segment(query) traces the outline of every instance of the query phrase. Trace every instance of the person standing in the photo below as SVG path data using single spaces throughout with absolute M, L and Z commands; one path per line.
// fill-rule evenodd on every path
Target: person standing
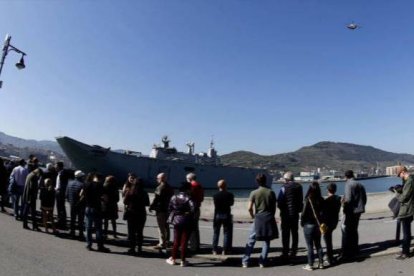
M 180 265 L 183 267 L 188 265 L 188 262 L 186 260 L 186 252 L 188 240 L 193 227 L 194 222 L 193 222 L 195 214 L 195 204 L 190 196 L 191 186 L 190 182 L 183 182 L 179 190 L 179 194 L 172 197 L 169 206 L 169 215 L 168 222 L 174 226 L 174 242 L 171 254 L 171 257 L 166 260 L 167 264 L 172 265 L 176 265 L 176 259 L 178 255 L 178 248 L 181 247 L 181 261 Z
M 321 245 L 321 234 L 319 225 L 322 221 L 323 200 L 318 182 L 314 182 L 309 185 L 309 188 L 305 197 L 303 210 L 301 214 L 301 224 L 303 228 L 304 236 L 306 241 L 307 247 L 307 254 L 308 264 L 302 268 L 311 272 L 314 268 L 314 245 L 318 255 L 319 262 L 318 269 L 324 269 L 323 260 L 323 251 Z
M 64 170 L 64 163 L 60 161 L 58 162 L 57 162 L 55 167 L 56 169 L 57 174 L 55 192 L 56 190 L 56 201 L 58 221 L 57 224 L 58 228 L 62 230 L 66 230 L 67 228 L 66 222 L 67 216 L 65 204 L 66 200 L 66 190 L 69 178 L 66 170 Z
M 327 185 L 328 196 L 324 202 L 323 209 L 323 213 L 325 222 L 327 226 L 327 230 L 324 235 L 324 239 L 326 246 L 327 260 L 326 265 L 332 265 L 335 260 L 333 255 L 332 234 L 336 228 L 339 220 L 339 214 L 341 206 L 341 198 L 338 196 L 336 194 L 337 187 L 335 183 L 331 183 Z
M 44 187 L 41 187 L 40 195 L 41 205 L 43 224 L 44 229 L 45 227 L 45 232 L 47 233 L 49 232 L 48 227 L 48 222 L 50 222 L 52 227 L 53 233 L 56 234 L 58 233 L 55 226 L 53 215 L 53 211 L 55 203 L 55 189 L 54 191 L 55 186 L 53 181 L 49 178 L 44 179 Z
M 25 185 L 28 172 L 27 168 L 25 167 L 26 163 L 24 159 L 21 159 L 18 166 L 14 168 L 13 169 L 10 175 L 10 181 L 8 191 L 11 196 L 12 196 L 14 212 L 15 219 L 18 220 L 21 218 L 21 213 L 22 209 L 20 204 L 21 196 L 22 196 Z
M 85 174 L 81 170 L 77 170 L 74 174 L 75 178 L 73 181 L 69 181 L 66 190 L 66 197 L 69 203 L 70 207 L 70 235 L 75 238 L 76 234 L 76 228 L 79 232 L 79 239 L 84 239 L 84 227 L 85 205 L 82 199 L 81 201 L 80 193 L 84 185 L 84 178 Z
M 103 252 L 111 252 L 108 248 L 104 247 L 104 243 L 102 235 L 102 221 L 103 219 L 101 207 L 102 207 L 103 193 L 103 188 L 102 177 L 98 174 L 89 174 L 86 180 L 86 182 L 81 192 L 81 197 L 84 196 L 85 204 L 86 207 L 85 212 L 86 241 L 87 245 L 86 247 L 88 250 L 92 250 L 92 232 L 94 226 L 96 235 L 96 240 L 98 247 L 98 251 Z
M 174 191 L 168 183 L 167 178 L 165 173 L 161 173 L 157 175 L 157 179 L 158 185 L 154 193 L 154 198 L 149 209 L 150 211 L 155 210 L 156 214 L 157 221 L 159 234 L 159 243 L 154 247 L 157 249 L 161 249 L 166 248 L 169 242 L 169 232 L 170 234 L 169 226 L 167 222 L 168 214 L 168 208 L 171 197 L 174 195 Z
M 278 238 L 278 232 L 275 217 L 277 201 L 275 193 L 270 188 L 266 186 L 267 180 L 265 174 L 260 174 L 256 176 L 256 181 L 259 187 L 250 193 L 248 207 L 249 214 L 254 220 L 245 249 L 245 254 L 242 258 L 242 267 L 245 268 L 249 267 L 250 256 L 254 248 L 254 246 L 257 240 L 263 241 L 262 251 L 259 260 L 259 265 L 262 269 L 266 264 L 271 239 Z
M 285 261 L 289 260 L 289 258 L 293 258 L 296 256 L 298 247 L 298 236 L 299 218 L 299 214 L 303 208 L 303 189 L 301 184 L 294 182 L 294 176 L 292 172 L 288 171 L 284 175 L 285 184 L 282 186 L 278 195 L 278 207 L 280 210 L 281 223 L 282 237 L 282 244 L 283 248 L 281 258 Z M 292 245 L 290 248 L 290 236 L 292 236 Z
M 125 192 L 124 202 L 125 206 L 125 214 L 124 216 L 127 221 L 128 229 L 128 239 L 130 244 L 130 248 L 127 253 L 135 256 L 136 252 L 135 248 L 138 247 L 138 254 L 142 253 L 143 236 L 143 232 L 146 220 L 147 213 L 146 212 L 146 206 L 149 206 L 149 198 L 148 194 L 144 189 L 142 179 L 136 178 L 131 184 L 131 185 Z
M 2 158 L 0 158 L 0 195 L 1 199 L 0 204 L 1 212 L 6 212 L 5 207 L 7 204 L 7 184 L 8 179 L 9 179 L 7 170 L 4 164 L 4 162 Z
M 227 186 L 226 181 L 222 179 L 218 181 L 217 185 L 220 191 L 213 196 L 214 206 L 215 207 L 214 211 L 213 228 L 214 230 L 212 246 L 213 244 L 213 254 L 216 255 L 218 251 L 218 244 L 221 226 L 223 226 L 223 255 L 228 254 L 232 247 L 230 233 L 231 235 L 232 222 L 231 207 L 234 203 L 234 195 L 227 191 Z
M 190 250 L 194 252 L 198 252 L 200 248 L 200 237 L 199 226 L 200 210 L 201 204 L 204 199 L 204 190 L 201 184 L 197 180 L 196 174 L 192 173 L 188 173 L 186 177 L 187 181 L 191 184 L 191 197 L 194 203 L 195 207 L 195 214 L 194 218 L 192 231 L 189 240 L 189 244 Z
M 117 238 L 117 232 L 116 221 L 118 218 L 118 202 L 120 198 L 116 180 L 115 177 L 110 175 L 105 178 L 104 187 L 104 198 L 105 198 L 103 206 L 104 224 L 104 236 L 107 237 L 108 233 L 109 220 L 112 224 L 113 236 L 115 238 Z
M 397 170 L 397 176 L 403 179 L 404 184 L 401 192 L 397 192 L 395 196 L 400 203 L 400 208 L 398 214 L 398 219 L 400 220 L 403 232 L 402 252 L 397 256 L 397 260 L 404 260 L 410 257 L 411 233 L 411 224 L 413 220 L 414 210 L 414 182 L 412 177 L 409 173 L 406 167 L 400 166 Z
M 358 227 L 361 214 L 365 212 L 365 206 L 367 201 L 366 192 L 364 186 L 360 183 L 354 180 L 354 174 L 352 170 L 349 170 L 345 172 L 346 183 L 345 184 L 345 192 L 344 196 L 342 200 L 343 210 L 344 216 L 342 226 L 342 254 L 340 260 L 343 261 L 347 261 L 352 258 L 358 255 L 359 251 L 358 245 L 359 241 L 358 231 Z
M 32 220 L 32 229 L 37 231 L 41 231 L 40 230 L 37 225 L 36 212 L 36 202 L 38 194 L 39 186 L 39 182 L 42 175 L 42 170 L 38 168 L 32 171 L 32 172 L 28 174 L 25 185 L 22 197 L 23 212 L 22 216 L 23 222 L 23 229 L 29 229 L 28 224 L 28 213 L 30 212 Z

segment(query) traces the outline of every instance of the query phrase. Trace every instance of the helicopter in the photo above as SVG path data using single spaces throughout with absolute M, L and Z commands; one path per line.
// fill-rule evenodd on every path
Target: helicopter
M 353 22 L 345 26 L 350 30 L 355 30 L 361 28 L 361 26 Z

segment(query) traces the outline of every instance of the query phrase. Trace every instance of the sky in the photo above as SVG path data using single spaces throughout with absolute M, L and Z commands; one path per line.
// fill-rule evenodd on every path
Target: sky
M 4 81 L 0 93 L 0 131 L 18 137 L 50 141 L 59 136 L 69 136 L 89 144 L 97 144 L 115 149 L 128 149 L 148 153 L 154 143 L 160 143 L 161 136 L 169 135 L 172 145 L 183 151 L 187 142 L 195 142 L 196 152 L 206 151 L 213 136 L 219 155 L 242 149 L 268 155 L 292 151 L 322 141 L 346 142 L 373 146 L 387 151 L 414 154 L 414 130 L 412 126 L 414 93 L 414 30 L 414 1 L 364 0 L 333 1 L 325 0 L 123 0 L 0 0 L 0 37 L 12 36 L 11 44 L 26 53 L 26 69 L 18 71 L 14 65 L 20 58 L 20 54 L 9 52 L 0 79 Z M 353 31 L 345 27 L 353 21 L 362 27 Z

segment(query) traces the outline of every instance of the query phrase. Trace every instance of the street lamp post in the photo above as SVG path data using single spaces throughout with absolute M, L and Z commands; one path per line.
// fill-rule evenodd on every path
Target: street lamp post
M 27 54 L 10 44 L 11 36 L 7 34 L 5 40 L 4 45 L 2 51 L 2 55 L 0 63 L 0 77 L 2 71 L 6 56 L 10 51 L 14 51 L 22 55 L 19 62 L 17 64 L 16 62 L 16 67 L 20 70 L 25 68 L 24 57 Z M 0 87 L 1 89 L 3 83 L 0 79 Z

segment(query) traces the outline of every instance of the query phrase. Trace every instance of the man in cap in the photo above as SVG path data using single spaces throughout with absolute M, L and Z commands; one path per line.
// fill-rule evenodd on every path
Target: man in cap
M 76 180 L 70 181 L 66 189 L 66 197 L 70 205 L 70 235 L 75 238 L 76 223 L 76 219 L 79 232 L 79 238 L 84 240 L 84 233 L 83 235 L 84 228 L 84 224 L 85 208 L 84 201 L 83 203 L 80 196 L 80 192 L 84 185 L 84 178 L 85 174 L 81 170 L 77 170 L 74 174 Z
M 398 260 L 403 260 L 407 259 L 410 255 L 411 231 L 411 224 L 413 220 L 414 210 L 414 182 L 412 177 L 409 173 L 406 167 L 400 166 L 397 170 L 397 176 L 402 178 L 404 184 L 402 190 L 398 190 L 395 195 L 400 203 L 400 207 L 398 215 L 398 218 L 401 222 L 403 233 L 402 252 L 397 257 Z
M 366 192 L 364 187 L 361 183 L 357 182 L 354 178 L 354 174 L 352 170 L 349 170 L 345 172 L 346 183 L 345 184 L 345 193 L 342 200 L 343 209 L 344 217 L 342 227 L 342 254 L 340 258 L 342 261 L 346 261 L 351 258 L 355 257 L 359 253 L 358 242 L 359 242 L 358 227 L 361 214 L 365 212 L 365 206 L 367 201 Z

